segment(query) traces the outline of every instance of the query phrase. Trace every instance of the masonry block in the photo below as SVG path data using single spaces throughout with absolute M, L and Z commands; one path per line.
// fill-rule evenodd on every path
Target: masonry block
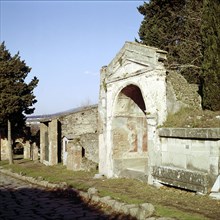
M 154 166 L 156 167 L 153 167 L 153 177 L 160 182 L 165 184 L 181 188 L 199 192 L 206 193 L 208 192 L 209 183 L 208 180 L 208 174 L 206 173 L 187 170 L 182 169 L 178 169 L 174 167 L 173 167 Z

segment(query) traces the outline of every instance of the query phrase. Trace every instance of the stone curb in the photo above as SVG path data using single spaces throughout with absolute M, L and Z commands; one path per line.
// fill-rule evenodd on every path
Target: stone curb
M 129 215 L 139 220 L 147 220 L 145 219 L 154 220 L 172 220 L 172 218 L 160 218 L 152 217 L 155 211 L 155 210 L 154 206 L 150 203 L 145 203 L 137 205 L 135 204 L 126 204 L 113 199 L 109 196 L 104 197 L 100 197 L 96 194 L 98 194 L 98 190 L 94 188 L 89 188 L 87 192 L 80 191 L 75 189 L 71 188 L 72 192 L 77 193 L 80 197 L 88 202 L 99 203 L 100 203 L 112 208 L 113 211 L 127 215 Z M 10 170 L 6 170 L 1 167 L 0 168 L 0 172 L 2 173 L 16 178 L 45 188 L 56 189 L 61 188 L 65 190 L 65 189 L 69 189 L 66 183 L 64 182 L 57 184 L 49 183 L 48 181 L 42 180 L 42 177 L 36 178 L 26 176 L 23 174 L 14 173 Z
M 97 189 L 93 188 L 89 188 L 87 193 L 85 192 L 79 192 L 79 195 L 92 201 L 93 202 L 101 203 L 106 205 L 106 206 L 110 207 L 116 212 L 126 214 L 124 215 L 129 215 L 135 218 L 142 220 L 146 219 L 150 217 L 154 214 L 155 210 L 154 206 L 152 204 L 148 203 L 140 204 L 141 205 L 131 204 L 126 204 L 113 199 L 109 196 L 104 197 L 100 197 L 96 194 L 98 193 Z

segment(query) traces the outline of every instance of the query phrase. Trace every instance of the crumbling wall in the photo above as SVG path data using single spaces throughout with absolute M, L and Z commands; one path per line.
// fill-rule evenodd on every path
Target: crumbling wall
M 93 162 L 98 163 L 99 160 L 98 155 L 98 136 L 97 131 L 98 127 L 97 122 L 98 112 L 96 104 L 95 106 L 90 106 L 83 108 L 78 111 L 73 112 L 58 118 L 61 123 L 61 136 L 70 139 L 76 139 L 77 137 L 80 146 L 84 149 L 82 162 L 84 162 L 86 159 Z
M 166 78 L 167 94 L 167 109 L 168 113 L 172 113 L 172 114 L 177 112 L 183 107 L 192 107 L 197 109 L 201 109 L 201 98 L 199 94 L 199 89 L 198 85 L 194 84 L 189 84 L 183 76 L 174 71 L 169 71 L 167 74 Z
M 69 136 L 75 136 L 75 137 L 79 136 L 83 134 L 93 133 L 97 133 L 97 106 L 90 106 L 83 108 L 78 111 L 73 112 L 63 116 L 59 117 L 59 121 L 61 122 L 62 128 L 61 135 L 64 136 L 68 137 Z

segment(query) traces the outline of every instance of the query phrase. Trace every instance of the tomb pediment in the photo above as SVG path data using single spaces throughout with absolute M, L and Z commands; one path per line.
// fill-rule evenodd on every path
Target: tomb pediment
M 111 82 L 122 79 L 139 75 L 145 72 L 151 71 L 158 67 L 163 66 L 163 61 L 166 60 L 166 52 L 153 47 L 150 47 L 136 43 L 128 42 L 126 42 L 122 49 L 119 52 L 116 56 L 107 67 L 106 70 L 106 78 L 107 82 Z

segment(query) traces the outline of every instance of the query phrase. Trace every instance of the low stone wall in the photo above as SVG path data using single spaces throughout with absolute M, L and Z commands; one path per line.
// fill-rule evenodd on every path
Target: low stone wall
M 161 182 L 169 185 L 185 189 L 187 189 L 200 192 L 207 193 L 208 185 L 208 175 L 207 173 L 191 171 L 187 170 L 168 167 L 161 166 L 159 167 L 153 167 L 153 174 L 154 178 L 155 178 Z
M 159 136 L 162 137 L 166 137 L 175 138 L 173 137 L 181 138 L 194 139 L 213 140 L 220 140 L 220 128 L 163 128 L 159 129 Z
M 160 128 L 159 131 L 160 142 L 161 152 L 161 165 L 153 167 L 153 177 L 163 183 L 195 191 L 206 193 L 210 190 L 220 172 L 220 129 L 216 128 L 211 129 L 205 128 L 201 129 L 197 128 Z
M 98 164 L 99 160 L 99 156 L 98 141 L 98 137 L 97 133 L 88 133 L 80 136 L 80 142 L 81 146 L 85 149 L 85 156 L 87 159 L 92 161 Z M 94 127 L 96 126 L 95 124 Z

